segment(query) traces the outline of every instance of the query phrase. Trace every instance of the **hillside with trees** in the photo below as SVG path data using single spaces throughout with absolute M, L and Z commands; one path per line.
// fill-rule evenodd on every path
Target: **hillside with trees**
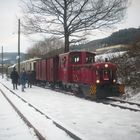
M 122 44 L 125 45 L 132 44 L 133 42 L 137 42 L 138 38 L 139 40 L 140 34 L 140 28 L 128 28 L 130 29 L 126 29 L 120 30 L 111 34 L 110 36 L 105 38 L 91 41 L 85 44 L 75 45 L 76 46 L 71 46 L 71 50 L 80 50 L 84 49 L 85 50 L 94 51 L 98 48 L 106 47 L 116 45 Z
M 4 64 L 13 64 L 17 63 L 17 59 L 18 53 L 16 52 L 4 52 L 3 54 L 3 58 Z M 26 59 L 26 54 L 24 53 L 20 53 L 21 62 L 22 61 Z M 1 58 L 2 58 L 1 54 L 2 55 L 0 52 L 0 64 L 2 60 Z
M 140 28 L 136 29 L 137 28 L 131 28 L 127 29 L 119 30 L 118 32 L 114 32 L 111 36 L 106 38 L 102 40 L 102 43 L 107 46 L 122 44 L 129 44 L 133 42 L 135 42 L 139 39 L 140 33 Z

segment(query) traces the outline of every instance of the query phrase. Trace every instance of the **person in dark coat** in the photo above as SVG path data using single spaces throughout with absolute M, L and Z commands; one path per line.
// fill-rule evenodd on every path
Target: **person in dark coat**
M 17 89 L 18 79 L 19 81 L 19 76 L 18 72 L 17 72 L 15 67 L 14 67 L 12 72 L 11 72 L 10 76 L 11 80 L 12 78 L 13 90 Z
M 28 87 L 30 87 L 31 89 L 33 82 L 33 73 L 30 71 L 28 71 L 27 75 Z
M 20 83 L 22 87 L 21 91 L 22 89 L 22 92 L 24 92 L 25 86 L 27 79 L 27 75 L 25 69 L 23 68 L 21 73 L 20 74 Z

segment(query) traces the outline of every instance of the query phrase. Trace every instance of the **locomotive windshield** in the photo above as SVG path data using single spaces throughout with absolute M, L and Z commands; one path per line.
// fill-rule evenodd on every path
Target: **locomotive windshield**
M 112 79 L 112 70 L 102 70 L 102 78 L 104 81 L 108 81 L 108 80 Z
M 114 71 L 111 69 L 101 69 L 101 70 L 96 72 L 96 75 L 98 75 L 98 79 L 100 82 L 107 83 L 112 82 L 116 82 L 116 76 L 115 71 Z

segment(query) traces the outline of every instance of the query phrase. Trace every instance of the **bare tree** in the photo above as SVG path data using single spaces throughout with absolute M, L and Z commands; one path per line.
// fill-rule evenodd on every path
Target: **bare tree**
M 51 52 L 55 52 L 55 50 L 59 50 L 61 47 L 62 52 L 64 49 L 63 50 L 64 46 L 64 43 L 60 40 L 56 38 L 47 38 L 42 41 L 40 41 L 36 43 L 30 48 L 27 50 L 28 58 L 39 57 L 44 58 L 48 57 L 48 53 Z
M 45 33 L 50 34 L 57 35 L 60 37 L 64 37 L 65 47 L 65 52 L 68 52 L 71 41 L 71 37 L 80 37 L 84 35 L 85 31 L 89 31 L 97 29 L 104 27 L 110 27 L 116 23 L 120 22 L 123 19 L 127 5 L 127 0 L 23 0 L 25 5 L 22 9 L 23 9 L 24 13 L 24 21 L 23 26 L 24 28 L 26 33 Z
M 34 44 L 31 48 L 28 48 L 27 53 L 27 59 L 31 58 L 38 57 L 40 58 L 42 55 L 40 50 L 40 46 L 38 44 L 40 43 L 38 43 Z

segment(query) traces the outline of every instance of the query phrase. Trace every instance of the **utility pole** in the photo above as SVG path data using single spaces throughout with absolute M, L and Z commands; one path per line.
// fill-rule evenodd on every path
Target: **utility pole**
M 2 80 L 3 78 L 3 45 L 2 47 Z
M 18 19 L 18 72 L 20 75 L 20 19 Z

